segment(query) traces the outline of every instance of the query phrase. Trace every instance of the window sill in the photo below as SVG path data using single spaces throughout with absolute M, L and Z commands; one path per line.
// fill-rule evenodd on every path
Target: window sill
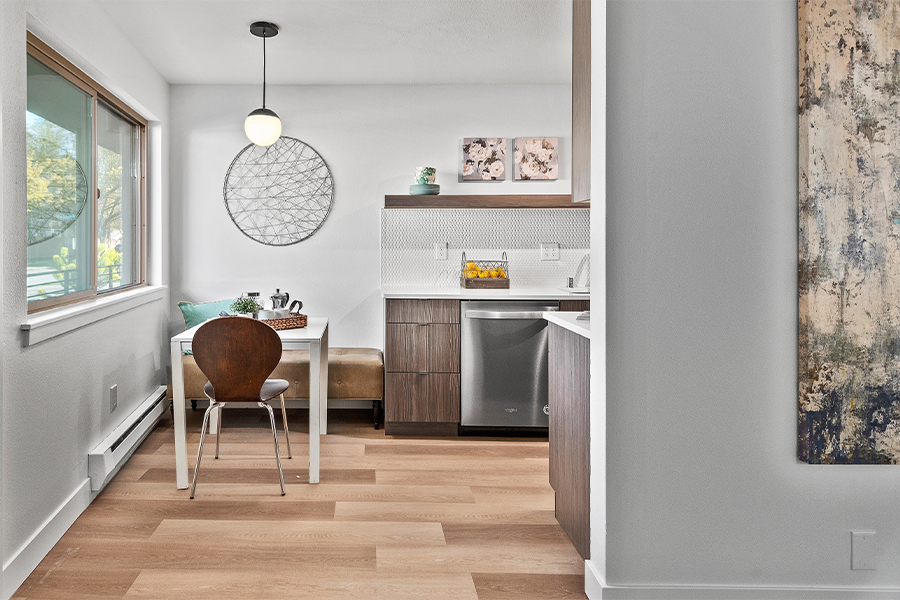
M 145 304 L 163 299 L 168 286 L 145 286 L 140 288 L 41 312 L 29 316 L 19 328 L 24 332 L 23 346 L 27 347 L 132 309 Z

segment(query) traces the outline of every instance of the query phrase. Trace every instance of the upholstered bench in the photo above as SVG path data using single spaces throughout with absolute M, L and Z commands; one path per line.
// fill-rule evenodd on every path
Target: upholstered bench
M 384 367 L 382 351 L 374 348 L 347 348 L 333 347 L 328 350 L 328 400 L 371 400 L 374 416 L 375 428 L 378 429 L 381 419 L 384 394 Z M 285 379 L 290 383 L 285 395 L 286 400 L 309 399 L 309 352 L 304 350 L 291 350 L 283 352 L 281 361 L 269 378 Z M 202 389 L 208 380 L 197 366 L 193 356 L 184 354 L 183 359 L 185 394 L 185 399 L 190 400 L 195 408 L 197 399 L 206 399 Z

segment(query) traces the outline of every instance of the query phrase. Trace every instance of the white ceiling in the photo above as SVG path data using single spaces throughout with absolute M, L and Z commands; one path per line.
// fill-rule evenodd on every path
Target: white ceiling
M 249 34 L 249 24 L 262 19 L 279 25 L 279 35 L 266 41 L 267 81 L 274 84 L 375 84 L 544 83 L 565 84 L 571 82 L 571 0 L 98 0 L 102 8 L 168 82 L 175 84 L 260 84 L 262 76 L 262 40 Z

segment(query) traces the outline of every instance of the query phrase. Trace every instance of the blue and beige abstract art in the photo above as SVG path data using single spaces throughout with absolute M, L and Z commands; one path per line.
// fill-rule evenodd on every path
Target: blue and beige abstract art
M 900 464 L 900 2 L 879 0 L 799 0 L 799 411 L 798 415 L 799 459 L 813 464 Z

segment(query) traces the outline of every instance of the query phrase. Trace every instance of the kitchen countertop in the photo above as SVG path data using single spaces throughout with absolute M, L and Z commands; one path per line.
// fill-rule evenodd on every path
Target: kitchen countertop
M 508 289 L 467 289 L 460 287 L 398 286 L 382 286 L 382 297 L 387 298 L 431 298 L 462 299 L 523 300 L 537 299 L 544 300 L 590 300 L 590 293 L 575 293 L 567 292 L 562 286 L 558 288 L 548 287 L 516 287 Z
M 549 322 L 558 325 L 583 337 L 590 339 L 590 321 L 584 321 L 576 320 L 576 317 L 581 314 L 580 310 L 575 312 L 544 312 L 543 317 Z

